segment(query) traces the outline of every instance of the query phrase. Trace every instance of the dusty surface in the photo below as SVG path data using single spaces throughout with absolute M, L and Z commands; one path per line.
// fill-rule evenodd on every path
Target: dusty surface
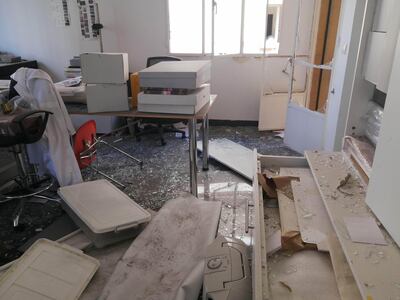
M 343 217 L 374 216 L 365 202 L 366 190 L 356 172 L 349 164 L 347 160 L 342 153 L 338 152 L 331 153 L 327 152 L 306 152 L 306 155 L 329 216 L 331 221 L 347 259 L 363 298 L 384 299 L 395 299 L 400 298 L 400 250 L 385 230 L 381 226 L 381 231 L 384 235 L 388 245 L 375 245 L 352 242 L 345 226 Z
M 156 300 L 167 299 L 175 299 L 180 292 L 186 297 L 178 297 L 185 300 L 188 295 L 180 289 L 186 284 L 190 284 L 191 289 L 186 290 L 186 293 L 193 293 L 192 289 L 197 290 L 196 297 L 200 291 L 203 268 L 203 259 L 206 253 L 207 245 L 213 241 L 218 225 L 220 202 L 215 201 L 201 201 L 191 196 L 170 201 L 166 204 L 138 237 L 133 242 L 117 265 L 114 272 L 105 287 L 99 299 L 152 299 Z M 189 282 L 185 284 L 188 278 L 192 278 Z
M 273 300 L 296 299 L 304 299 L 311 300 L 326 299 L 339 300 L 340 296 L 338 291 L 334 274 L 328 253 L 326 253 L 310 250 L 304 250 L 292 254 L 281 251 L 271 256 L 268 261 L 269 277 L 271 295 Z

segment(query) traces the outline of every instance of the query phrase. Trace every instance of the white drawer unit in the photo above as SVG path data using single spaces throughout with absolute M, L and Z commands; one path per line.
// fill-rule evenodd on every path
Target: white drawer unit
M 204 101 L 210 98 L 210 84 L 206 84 L 201 87 L 197 89 L 191 90 L 188 94 L 184 95 L 174 95 L 152 94 L 146 94 L 142 92 L 138 95 L 138 103 L 141 104 L 166 105 L 192 105 L 196 106 L 199 103 L 204 103 Z
M 165 62 L 161 62 L 154 65 L 139 72 L 140 84 L 141 87 L 156 88 L 168 88 L 191 89 L 199 88 L 203 84 L 210 81 L 211 73 L 211 61 L 167 61 Z
M 86 87 L 86 92 L 88 112 L 91 113 L 101 112 L 122 111 L 128 111 L 129 107 L 127 87 L 126 83 L 122 84 L 88 84 Z
M 138 103 L 138 111 L 142 112 L 155 113 L 179 114 L 195 114 L 199 111 L 210 101 L 210 97 L 207 98 L 209 99 L 203 98 L 202 97 L 201 102 L 199 102 L 195 105 L 177 105 L 163 104 L 165 105 L 159 104 L 144 104 Z
M 81 67 L 83 82 L 88 83 L 106 83 L 119 84 L 126 83 L 129 77 L 128 54 L 126 53 L 82 53 L 81 56 Z

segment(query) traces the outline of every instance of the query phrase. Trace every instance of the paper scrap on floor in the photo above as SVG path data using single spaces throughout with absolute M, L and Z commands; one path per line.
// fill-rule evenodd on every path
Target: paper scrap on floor
M 360 217 L 345 217 L 344 222 L 351 239 L 354 242 L 371 244 L 382 245 L 387 245 L 386 241 L 378 226 L 373 218 L 368 216 L 364 216 Z

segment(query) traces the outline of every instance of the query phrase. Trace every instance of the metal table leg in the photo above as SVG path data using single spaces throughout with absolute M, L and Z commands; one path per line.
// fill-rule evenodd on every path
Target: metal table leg
M 197 185 L 197 147 L 196 126 L 196 119 L 194 118 L 190 120 L 189 121 L 189 147 L 190 169 L 190 191 L 193 195 L 197 197 L 198 196 Z
M 203 157 L 202 158 L 203 166 L 203 170 L 208 170 L 209 166 L 209 123 L 208 114 L 207 114 L 202 121 L 202 153 Z

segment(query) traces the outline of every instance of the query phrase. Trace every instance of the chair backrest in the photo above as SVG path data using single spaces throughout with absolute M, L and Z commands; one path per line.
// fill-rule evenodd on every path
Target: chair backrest
M 90 120 L 81 125 L 80 127 L 76 132 L 74 139 L 74 153 L 78 163 L 80 169 L 83 169 L 91 164 L 95 160 L 96 156 L 96 150 L 93 146 L 89 151 L 89 147 L 95 143 L 96 131 L 96 123 L 94 120 Z
M 147 59 L 147 62 L 146 67 L 149 67 L 156 64 L 160 62 L 167 61 L 181 61 L 181 58 L 170 56 L 156 56 L 152 57 L 148 57 Z
M 14 146 L 18 144 L 31 144 L 36 142 L 41 139 L 46 128 L 49 117 L 52 113 L 48 111 L 40 110 L 33 110 L 29 111 L 15 115 L 0 115 L 0 147 L 9 147 Z

